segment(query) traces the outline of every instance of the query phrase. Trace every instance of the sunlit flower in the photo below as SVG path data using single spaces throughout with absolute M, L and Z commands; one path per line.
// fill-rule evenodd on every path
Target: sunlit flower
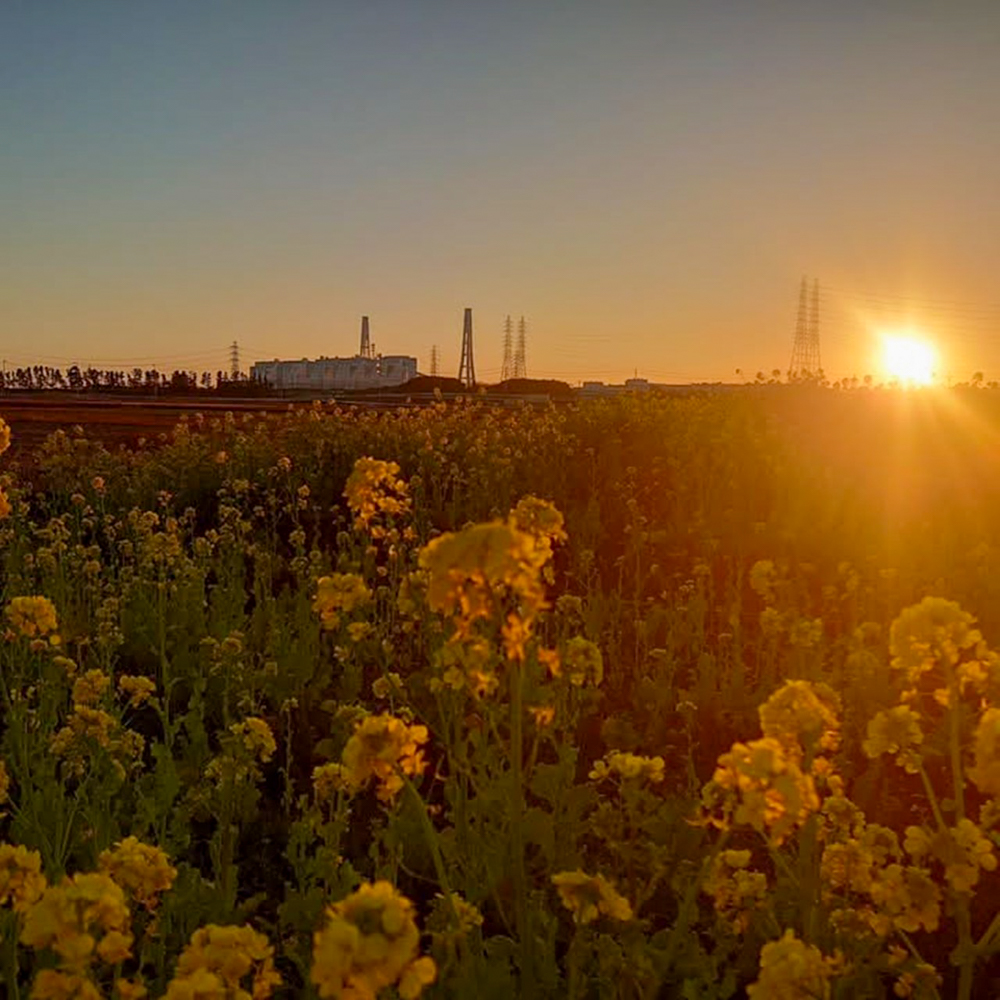
M 789 928 L 780 940 L 766 943 L 761 951 L 758 980 L 747 988 L 747 995 L 753 1000 L 827 1000 L 831 994 L 830 979 L 833 973 L 833 963 L 817 948 L 802 941 Z
M 400 468 L 396 462 L 378 460 L 367 456 L 357 459 L 345 485 L 344 495 L 354 516 L 356 527 L 367 528 L 381 514 L 397 517 L 407 514 L 412 506 L 407 483 L 399 476 Z
M 1000 797 L 1000 709 L 990 708 L 982 713 L 975 731 L 975 765 L 968 770 L 968 775 L 983 794 Z
M 716 856 L 703 886 L 703 892 L 712 898 L 716 913 L 729 923 L 737 933 L 743 933 L 749 924 L 752 912 L 766 900 L 768 887 L 767 878 L 763 873 L 749 869 L 751 854 L 749 850 L 724 850 Z
M 574 921 L 579 924 L 589 924 L 602 915 L 620 921 L 629 921 L 633 919 L 633 911 L 628 901 L 616 891 L 612 885 L 600 875 L 592 876 L 579 870 L 562 872 L 552 876 L 552 881 L 564 906 L 572 913 Z
M 779 845 L 821 805 L 812 776 L 802 771 L 795 756 L 786 753 L 781 743 L 771 738 L 763 738 L 747 744 L 735 743 L 729 752 L 720 756 L 713 778 L 702 790 L 702 803 L 708 822 L 721 827 L 746 824 L 768 835 L 773 844 Z
M 867 737 L 862 744 L 863 749 L 867 756 L 874 758 L 884 753 L 895 754 L 896 763 L 913 774 L 920 769 L 920 757 L 919 748 L 923 741 L 923 733 L 921 729 L 918 714 L 907 705 L 899 705 L 887 711 L 880 711 L 868 722 Z
M 194 1000 L 251 996 L 256 1000 L 265 1000 L 272 995 L 273 988 L 281 983 L 281 977 L 274 967 L 273 950 L 266 936 L 247 926 L 223 926 L 210 924 L 196 930 L 178 960 L 175 975 L 168 987 L 164 1000 Z
M 982 639 L 981 633 L 974 626 L 976 620 L 956 603 L 942 598 L 927 596 L 919 603 L 903 610 L 891 625 L 890 646 L 893 667 L 901 671 L 909 684 L 914 684 L 939 661 L 953 667 L 957 664 L 963 652 L 975 647 Z
M 136 837 L 130 836 L 119 842 L 112 849 L 103 851 L 99 857 L 99 869 L 111 876 L 117 884 L 127 890 L 135 901 L 149 909 L 156 908 L 160 894 L 170 889 L 177 875 L 177 870 L 170 864 L 166 853 L 157 847 L 140 842 Z
M 401 997 L 412 1000 L 435 978 L 436 968 L 432 959 L 418 957 L 419 931 L 415 921 L 413 904 L 384 880 L 373 884 L 363 883 L 355 893 L 327 908 L 323 926 L 314 933 L 313 962 L 310 976 L 321 998 L 342 997 L 373 998 L 383 989 L 396 983 Z
M 378 782 L 378 798 L 390 802 L 403 786 L 402 775 L 415 776 L 422 774 L 426 765 L 421 747 L 428 739 L 427 727 L 420 725 L 411 725 L 387 713 L 365 717 L 359 722 L 342 753 L 343 776 L 356 789 L 363 787 L 373 776 Z
M 801 680 L 788 680 L 758 708 L 763 736 L 777 739 L 787 751 L 794 753 L 803 749 L 834 750 L 837 746 L 839 726 L 839 698 L 829 685 Z
M 23 913 L 40 898 L 47 885 L 45 877 L 41 871 L 41 856 L 38 852 L 20 845 L 0 844 L 0 905 L 10 904 L 16 912 Z

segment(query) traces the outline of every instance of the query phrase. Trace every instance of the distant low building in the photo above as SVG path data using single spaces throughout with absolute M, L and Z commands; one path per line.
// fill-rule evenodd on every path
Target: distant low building
M 276 389 L 306 389 L 320 391 L 381 388 L 400 385 L 417 376 L 417 361 L 416 357 L 391 355 L 379 356 L 362 356 L 347 357 L 322 357 L 315 359 L 258 361 L 251 368 L 251 380 L 265 383 Z

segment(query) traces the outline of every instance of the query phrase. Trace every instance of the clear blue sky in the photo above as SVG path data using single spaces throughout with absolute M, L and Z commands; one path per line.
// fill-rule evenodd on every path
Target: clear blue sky
M 463 306 L 475 309 L 477 367 L 486 378 L 499 374 L 503 316 L 527 317 L 529 375 L 615 380 L 638 372 L 656 380 L 720 379 L 788 364 L 799 279 L 814 274 L 823 286 L 823 365 L 834 378 L 872 370 L 873 329 L 913 321 L 937 341 L 946 368 L 962 379 L 977 368 L 1000 377 L 1000 111 L 1000 3 L 894 2 L 443 2 L 416 0 L 208 3 L 5 0 L 0 9 L 0 350 L 9 361 L 88 359 L 221 368 L 229 341 L 238 340 L 245 360 L 354 353 L 361 313 L 369 313 L 378 350 L 416 355 L 426 370 L 432 343 L 439 345 L 445 371 L 457 368 Z

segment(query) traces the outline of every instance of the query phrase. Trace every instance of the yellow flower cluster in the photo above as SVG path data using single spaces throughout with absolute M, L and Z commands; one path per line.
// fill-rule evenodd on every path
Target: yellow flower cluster
M 314 795 L 318 803 L 325 804 L 333 801 L 337 792 L 348 785 L 343 764 L 333 762 L 315 767 L 312 773 L 312 782 Z
M 37 950 L 48 948 L 58 955 L 62 969 L 67 973 L 84 974 L 96 956 L 107 964 L 118 964 L 131 956 L 132 936 L 129 931 L 130 917 L 123 891 L 107 874 L 94 872 L 78 874 L 46 889 L 38 900 L 27 910 L 20 939 L 22 943 Z
M 58 645 L 60 640 L 57 633 L 58 625 L 55 607 L 49 599 L 43 596 L 19 596 L 11 599 L 6 606 L 5 614 L 14 631 L 27 638 L 48 638 L 51 645 Z
M 335 573 L 321 578 L 317 581 L 317 594 L 313 604 L 313 610 L 319 614 L 324 629 L 332 630 L 339 627 L 341 612 L 349 613 L 371 600 L 371 592 L 361 577 L 350 573 Z
M 625 752 L 611 751 L 602 759 L 595 762 L 589 774 L 589 779 L 598 781 L 615 776 L 627 781 L 647 781 L 653 784 L 663 782 L 665 766 L 663 758 L 659 756 L 649 757 Z
M 564 674 L 573 686 L 582 687 L 589 681 L 598 687 L 602 682 L 604 673 L 603 658 L 600 649 L 596 644 L 582 636 L 574 636 L 567 641 L 560 658 L 557 674 Z
M 155 682 L 144 676 L 123 675 L 119 677 L 117 688 L 119 692 L 128 698 L 129 705 L 133 708 L 138 708 L 154 695 L 156 690 Z
M 968 893 L 978 883 L 981 871 L 994 871 L 997 867 L 997 861 L 992 842 L 971 819 L 963 818 L 955 826 L 933 832 L 922 826 L 908 826 L 905 832 L 904 849 L 919 863 L 925 859 L 933 858 L 943 865 L 946 879 L 955 892 Z
M 150 910 L 155 909 L 159 901 L 159 896 L 170 889 L 178 872 L 170 863 L 166 853 L 157 847 L 142 843 L 135 836 L 129 836 L 115 845 L 112 849 L 103 851 L 98 860 L 100 870 L 111 877 L 118 885 L 127 890 L 135 901 Z
M 592 876 L 578 870 L 558 873 L 552 876 L 552 881 L 564 906 L 571 912 L 575 923 L 588 924 L 598 919 L 601 915 L 623 922 L 632 920 L 634 915 L 630 903 L 601 875 Z
M 840 704 L 838 696 L 828 685 L 800 680 L 791 680 L 786 682 L 758 708 L 762 734 L 779 742 L 788 753 L 795 755 L 805 750 L 814 752 L 835 750 L 838 742 Z
M 267 1000 L 272 994 L 273 988 L 283 982 L 273 962 L 273 949 L 265 936 L 247 926 L 223 926 L 211 924 L 196 930 L 179 958 L 174 976 L 168 986 L 165 1000 Z
M 266 721 L 258 717 L 249 717 L 240 722 L 230 726 L 230 732 L 239 739 L 243 746 L 255 758 L 264 763 L 270 760 L 276 750 L 276 742 L 269 725 Z
M 345 485 L 344 495 L 355 518 L 355 527 L 372 530 L 373 537 L 383 537 L 385 528 L 373 523 L 385 514 L 392 518 L 406 515 L 411 509 L 408 484 L 399 476 L 400 468 L 396 462 L 378 460 L 367 456 L 357 459 Z
M 93 669 L 77 677 L 74 682 L 72 692 L 72 698 L 75 705 L 94 706 L 99 702 L 110 684 L 111 678 L 101 670 Z
M 982 714 L 976 727 L 974 739 L 974 765 L 968 771 L 969 776 L 983 794 L 993 796 L 1000 796 L 1000 709 L 988 708 Z
M 420 725 L 410 725 L 388 713 L 366 716 L 357 724 L 342 753 L 343 778 L 356 790 L 362 788 L 374 777 L 378 783 L 377 795 L 381 801 L 390 802 L 404 785 L 401 775 L 415 776 L 424 773 L 426 764 L 421 747 L 428 739 L 427 727 Z
M 974 649 L 982 640 L 981 632 L 974 627 L 975 619 L 955 602 L 936 597 L 925 597 L 920 603 L 904 609 L 893 622 L 890 633 L 890 649 L 893 667 L 902 673 L 908 685 L 916 685 L 924 674 L 933 669 L 938 661 L 954 668 L 964 652 Z
M 702 791 L 702 806 L 708 822 L 724 829 L 731 824 L 749 825 L 768 836 L 772 844 L 779 845 L 814 812 L 819 809 L 820 803 L 812 775 L 802 770 L 795 756 L 789 754 L 778 740 L 766 737 L 749 743 L 734 743 L 730 751 L 720 756 L 713 777 Z
M 802 941 L 789 928 L 778 941 L 769 942 L 761 950 L 758 980 L 747 988 L 747 995 L 753 1000 L 827 1000 L 831 995 L 830 981 L 840 964 L 839 959 L 827 957 L 817 948 Z
M 920 748 L 924 738 L 919 715 L 908 705 L 903 704 L 878 713 L 868 722 L 867 737 L 861 745 L 867 757 L 875 758 L 885 753 L 894 754 L 896 763 L 910 773 L 918 773 L 922 762 Z
M 430 957 L 417 957 L 420 933 L 415 921 L 413 904 L 387 881 L 378 881 L 373 884 L 365 883 L 353 894 L 327 908 L 325 924 L 314 933 L 313 962 L 310 976 L 321 998 L 342 998 L 346 1000 L 374 1000 L 382 989 L 394 985 L 401 1000 L 414 1000 L 436 977 L 436 965 Z
M 45 877 L 41 871 L 41 858 L 40 854 L 21 845 L 0 844 L 0 905 L 10 904 L 16 912 L 24 913 L 40 898 L 47 885 Z
M 82 704 L 76 704 L 65 725 L 50 738 L 50 747 L 53 753 L 64 760 L 69 774 L 76 776 L 82 775 L 91 759 L 95 745 L 110 752 L 116 772 L 123 778 L 129 768 L 140 762 L 145 744 L 144 738 L 140 734 L 128 729 L 121 730 L 113 716 L 103 710 L 92 708 Z
M 750 870 L 751 851 L 747 850 L 730 850 L 722 850 L 714 860 L 702 890 L 712 898 L 716 913 L 728 923 L 736 933 L 742 934 L 748 926 L 753 911 L 766 901 L 768 887 L 767 878 L 762 872 Z
M 534 536 L 521 531 L 506 522 L 495 521 L 470 526 L 457 533 L 445 533 L 428 543 L 419 553 L 419 564 L 429 574 L 427 596 L 431 608 L 454 618 L 463 637 L 477 620 L 494 618 L 496 601 L 507 593 L 520 605 L 521 617 L 529 619 L 546 604 L 539 572 L 549 557 L 549 550 Z

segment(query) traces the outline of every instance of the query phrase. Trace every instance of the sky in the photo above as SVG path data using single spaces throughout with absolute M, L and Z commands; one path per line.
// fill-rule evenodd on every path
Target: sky
M 879 332 L 912 326 L 937 346 L 942 377 L 1000 376 L 1000 110 L 1000 4 L 991 2 L 672 0 L 509 0 L 272 0 L 268 2 L 5 0 L 0 6 L 0 349 L 4 363 L 224 369 L 234 339 L 244 367 L 260 359 L 352 355 L 366 313 L 378 352 L 414 355 L 425 372 L 436 344 L 443 374 L 457 374 L 464 307 L 473 308 L 476 372 L 484 381 L 500 377 L 504 316 L 527 320 L 527 374 L 570 380 L 734 381 L 789 366 L 801 277 L 819 280 L 821 358 L 831 379 L 876 371 Z

